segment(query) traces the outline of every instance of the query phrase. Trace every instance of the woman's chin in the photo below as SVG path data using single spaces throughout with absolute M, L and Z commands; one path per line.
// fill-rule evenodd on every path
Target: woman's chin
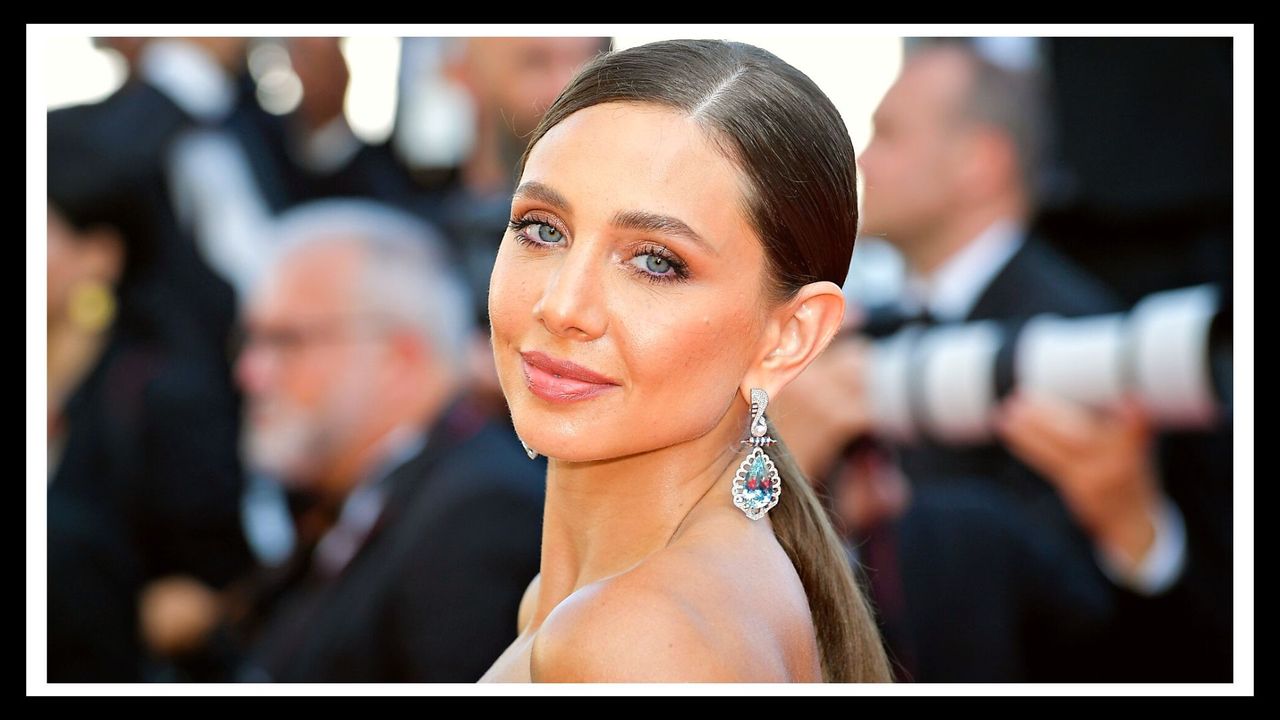
M 519 431 L 520 424 L 516 423 L 517 433 L 522 441 L 541 456 L 563 462 L 582 463 L 609 459 L 618 455 L 600 441 L 600 434 L 588 431 L 577 433 L 550 433 L 543 431 L 526 434 Z

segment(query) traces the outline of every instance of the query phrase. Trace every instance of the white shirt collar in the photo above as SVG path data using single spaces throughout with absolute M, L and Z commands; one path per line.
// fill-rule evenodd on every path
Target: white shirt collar
M 179 40 L 166 39 L 152 41 L 146 45 L 139 60 L 139 72 L 146 81 L 167 96 L 184 111 L 198 120 L 217 122 L 225 118 L 233 109 L 236 95 L 234 82 L 216 61 L 196 45 Z
M 381 460 L 373 471 L 360 482 L 344 501 L 337 520 L 318 542 L 315 549 L 314 561 L 318 570 L 331 577 L 337 576 L 358 553 L 382 514 L 390 491 L 385 482 L 394 471 L 421 452 L 427 441 L 427 435 L 409 426 L 399 426 L 379 440 Z
M 934 273 L 927 277 L 908 270 L 905 279 L 904 310 L 909 313 L 916 313 L 922 304 L 939 320 L 958 321 L 966 318 L 983 291 L 1025 241 L 1025 229 L 1021 222 L 1006 218 L 994 222 L 960 250 L 947 259 Z

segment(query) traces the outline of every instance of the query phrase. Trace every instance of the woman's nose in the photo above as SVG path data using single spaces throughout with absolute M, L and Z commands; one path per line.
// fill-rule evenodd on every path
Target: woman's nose
M 599 254 L 590 252 L 588 247 L 580 243 L 561 255 L 562 259 L 549 277 L 542 296 L 533 308 L 534 315 L 552 334 L 570 339 L 589 340 L 603 335 L 608 324 L 604 298 L 604 261 Z

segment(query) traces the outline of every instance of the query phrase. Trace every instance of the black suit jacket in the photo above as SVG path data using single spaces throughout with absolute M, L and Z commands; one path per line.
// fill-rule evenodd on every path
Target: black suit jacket
M 359 142 L 357 151 L 342 165 L 329 171 L 317 171 L 303 165 L 289 148 L 300 134 L 297 128 L 300 120 L 292 116 L 274 116 L 261 112 L 245 113 L 237 121 L 238 135 L 253 161 L 261 184 L 272 189 L 265 199 L 273 211 L 278 213 L 298 204 L 326 198 L 365 198 L 379 201 L 419 215 L 430 221 L 436 221 L 436 193 L 426 192 L 416 186 L 410 173 L 397 158 L 389 141 L 374 145 Z
M 47 676 L 49 682 L 138 682 L 144 679 L 144 657 L 139 635 L 135 598 L 142 581 L 136 550 L 130 546 L 128 530 L 120 517 L 105 512 L 91 500 L 55 483 L 49 488 L 47 512 L 48 565 L 47 622 Z
M 124 286 L 146 288 L 146 302 L 161 308 L 178 308 L 189 315 L 193 331 L 186 340 L 201 343 L 210 356 L 222 360 L 221 373 L 230 378 L 230 365 L 226 358 L 227 341 L 236 313 L 234 291 L 202 258 L 191 233 L 177 220 L 172 203 L 168 161 L 175 140 L 198 124 L 164 94 L 146 82 L 130 82 L 100 103 L 56 110 L 48 114 L 49 192 L 53 202 L 75 208 L 106 194 L 112 196 L 112 207 L 106 214 L 121 231 L 129 250 Z
M 337 577 L 326 576 L 314 563 L 311 547 L 294 557 L 295 575 L 270 611 L 240 678 L 249 681 L 356 682 L 475 682 L 516 637 L 516 617 L 522 593 L 539 569 L 542 513 L 545 495 L 545 460 L 530 461 L 510 432 L 475 412 L 465 400 L 457 400 L 430 434 L 421 452 L 387 477 L 390 496 L 372 533 Z
M 1071 667 L 1045 667 L 1045 658 L 1052 660 L 1054 653 L 1077 649 L 1085 638 L 1097 638 L 1115 612 L 1115 603 L 1104 583 L 1081 557 L 1030 518 L 1013 495 L 981 478 L 957 478 L 914 490 L 910 508 L 901 517 L 883 523 L 854 539 L 860 576 L 869 590 L 896 681 L 941 682 L 1037 682 L 1074 680 Z
M 49 676 L 51 681 L 144 680 L 148 674 L 137 632 L 136 595 L 147 581 L 173 574 L 191 575 L 218 589 L 253 566 L 240 526 L 239 501 L 242 480 L 236 454 L 238 417 L 231 401 L 208 384 L 207 359 L 172 341 L 177 331 L 159 329 L 160 318 L 120 317 L 102 355 L 64 407 L 65 441 L 49 491 Z
M 1092 544 L 1050 484 L 998 444 L 955 448 L 927 442 L 892 448 L 913 487 L 914 501 L 904 516 L 858 540 L 870 545 L 869 557 L 884 557 L 884 545 L 890 546 L 897 568 L 879 581 L 904 600 L 883 622 L 892 653 L 904 667 L 901 675 L 922 681 L 1061 681 L 1218 680 L 1229 679 L 1229 593 L 1225 628 L 1220 545 L 1201 528 L 1199 509 L 1170 487 L 1170 493 L 1188 520 L 1188 566 L 1173 588 L 1154 599 L 1112 584 L 1095 563 Z M 1041 241 L 1030 237 L 981 294 L 966 320 L 1024 320 L 1043 312 L 1071 317 L 1125 310 L 1117 296 Z M 1198 648 L 1169 642 L 1174 629 L 1196 638 Z M 873 594 L 886 591 L 872 583 Z

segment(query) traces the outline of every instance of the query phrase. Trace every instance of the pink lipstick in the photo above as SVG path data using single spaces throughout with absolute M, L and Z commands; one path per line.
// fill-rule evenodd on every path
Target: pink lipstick
M 565 403 L 588 399 L 621 386 L 618 382 L 582 366 L 535 351 L 521 352 L 523 361 L 522 365 L 528 387 L 534 395 L 553 403 Z

